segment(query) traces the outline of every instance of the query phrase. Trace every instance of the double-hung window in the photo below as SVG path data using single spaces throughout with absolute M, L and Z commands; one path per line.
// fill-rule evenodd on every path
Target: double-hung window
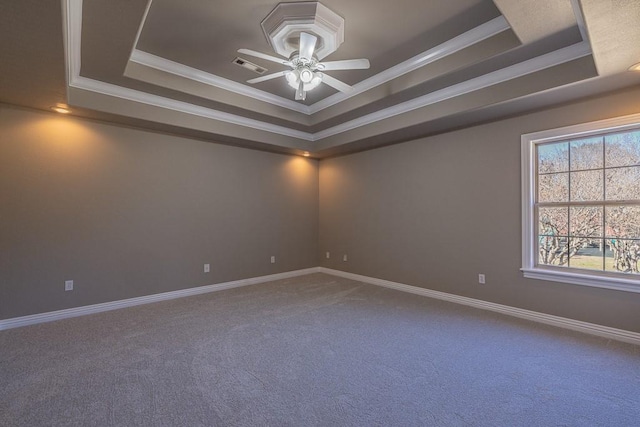
M 522 136 L 523 273 L 526 277 L 640 292 L 640 115 L 625 117 L 529 134 Z

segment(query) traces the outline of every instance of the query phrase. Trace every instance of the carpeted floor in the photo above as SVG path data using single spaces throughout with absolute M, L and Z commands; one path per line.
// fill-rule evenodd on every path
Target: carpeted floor
M 443 426 L 640 426 L 640 347 L 624 344 L 322 274 L 312 275 L 0 332 L 0 426 Z

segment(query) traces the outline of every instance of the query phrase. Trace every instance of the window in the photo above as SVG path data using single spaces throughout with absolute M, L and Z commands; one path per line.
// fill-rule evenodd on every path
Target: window
M 625 117 L 529 134 L 522 136 L 523 258 L 522 270 L 525 277 L 640 292 L 640 115 Z

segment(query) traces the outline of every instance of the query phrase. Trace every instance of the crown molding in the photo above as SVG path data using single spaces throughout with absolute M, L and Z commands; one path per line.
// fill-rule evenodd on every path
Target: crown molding
M 311 105 L 310 110 L 311 115 L 383 84 L 455 53 L 511 28 L 504 17 L 500 16 L 441 44 L 379 73 L 354 85 L 352 91 L 348 93 L 339 92 Z
M 63 9 L 65 28 L 64 34 L 68 88 L 75 88 L 145 104 L 241 126 L 299 139 L 306 142 L 318 141 L 333 136 L 451 98 L 465 94 L 583 57 L 591 54 L 590 44 L 585 41 L 511 66 L 387 108 L 332 127 L 315 133 L 305 132 L 196 105 L 80 76 L 81 59 L 82 6 L 84 0 L 63 0 Z M 472 39 L 477 41 L 482 33 L 485 38 L 504 30 L 505 20 L 497 18 L 443 44 L 448 46 L 444 51 L 432 50 L 411 59 L 409 63 L 399 64 L 394 73 L 413 67 L 418 68 L 465 47 Z
M 517 78 L 580 58 L 591 54 L 589 43 L 581 42 L 526 61 L 477 77 L 458 84 L 454 85 L 372 113 L 313 134 L 314 141 L 320 140 L 398 115 L 452 98 L 489 87 L 499 83 Z
M 504 17 L 500 16 L 396 65 L 362 81 L 352 86 L 353 90 L 348 93 L 338 92 L 309 106 L 239 83 L 137 49 L 137 38 L 130 56 L 130 61 L 162 71 L 246 96 L 309 115 L 316 113 L 374 88 L 394 79 L 434 62 L 509 29 L 509 25 Z M 146 15 L 141 23 L 138 34 L 142 31 L 146 20 Z
M 66 80 L 68 87 L 75 77 L 79 75 L 81 64 L 81 43 L 82 19 L 82 0 L 64 0 L 62 4 L 63 38 L 65 55 L 66 75 Z
M 583 12 L 580 4 L 580 0 L 570 0 L 571 4 L 582 39 L 586 42 L 589 42 L 589 37 Z
M 136 49 L 141 35 L 144 27 L 144 23 L 146 22 L 153 0 L 148 0 L 145 9 L 141 22 L 141 24 L 138 28 L 134 42 L 131 50 L 130 57 Z
M 80 75 L 81 63 L 81 48 L 82 12 L 83 0 L 63 0 L 62 4 L 63 12 L 63 20 L 66 25 L 64 37 L 67 74 L 67 90 L 74 88 L 135 102 L 146 104 L 179 112 L 207 118 L 254 129 L 291 137 L 306 141 L 313 141 L 313 134 L 273 124 L 196 105 L 100 81 L 85 77 Z
M 307 105 L 254 88 L 210 73 L 169 60 L 134 48 L 130 56 L 129 61 L 175 75 L 181 77 L 202 83 L 271 104 L 309 115 L 311 110 Z
M 75 88 L 130 101 L 154 106 L 182 113 L 203 117 L 249 128 L 295 138 L 306 141 L 313 141 L 313 134 L 269 123 L 232 114 L 152 94 L 80 76 L 76 76 L 69 86 Z

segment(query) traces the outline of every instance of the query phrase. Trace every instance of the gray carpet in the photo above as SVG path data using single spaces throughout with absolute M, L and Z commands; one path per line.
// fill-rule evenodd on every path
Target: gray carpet
M 313 275 L 0 332 L 0 425 L 5 426 L 492 426 L 640 426 L 640 347 L 624 344 L 322 274 Z

